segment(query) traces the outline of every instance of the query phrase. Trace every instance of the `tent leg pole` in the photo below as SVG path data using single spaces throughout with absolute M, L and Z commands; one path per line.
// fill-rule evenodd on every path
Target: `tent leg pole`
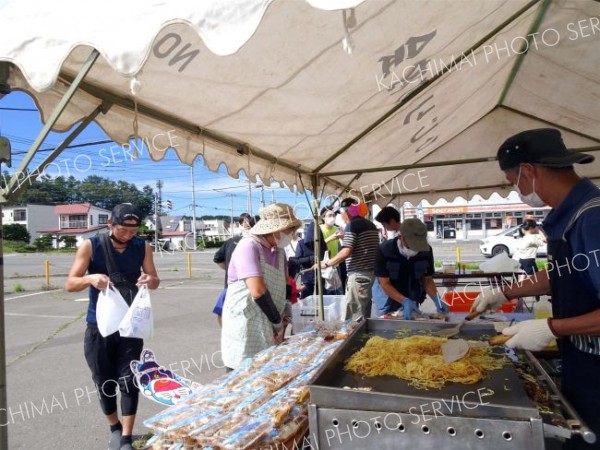
M 7 394 L 6 362 L 5 339 L 5 324 L 4 301 L 4 273 L 3 248 L 2 211 L 2 204 L 0 204 L 0 449 L 8 449 L 8 421 Z
M 29 150 L 21 162 L 18 168 L 14 173 L 6 188 L 6 192 L 12 191 L 19 178 L 19 174 L 24 173 L 39 148 L 74 95 L 82 81 L 89 72 L 100 54 L 97 50 L 93 50 L 90 54 L 87 60 L 72 83 L 64 94 L 61 100 L 57 105 L 46 123 Z
M 323 285 L 320 262 L 321 246 L 319 228 L 319 210 L 318 199 L 319 179 L 318 175 L 311 176 L 313 196 L 313 208 L 311 208 L 314 222 L 314 240 L 315 262 L 317 265 L 317 270 L 315 275 L 318 295 L 317 308 L 318 320 L 324 320 L 323 289 Z

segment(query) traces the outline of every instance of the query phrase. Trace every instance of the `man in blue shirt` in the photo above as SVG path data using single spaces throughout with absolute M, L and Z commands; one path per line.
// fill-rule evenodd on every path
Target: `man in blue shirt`
M 375 274 L 383 290 L 387 296 L 385 303 L 379 310 L 384 314 L 395 312 L 402 307 L 404 319 L 409 320 L 414 319 L 413 315 L 420 313 L 419 307 L 425 299 L 427 294 L 431 297 L 439 313 L 448 314 L 448 308 L 440 299 L 432 276 L 434 272 L 434 265 L 433 252 L 427 241 L 427 227 L 420 219 L 412 218 L 404 220 L 399 226 L 400 235 L 381 243 L 376 256 L 375 269 Z M 378 216 L 387 230 L 389 226 L 385 217 Z
M 141 222 L 141 216 L 135 207 L 127 202 L 115 206 L 108 222 L 109 236 L 108 250 L 112 253 L 118 272 L 110 274 L 104 254 L 101 236 L 95 236 L 83 242 L 77 252 L 64 289 L 69 292 L 77 292 L 89 288 L 89 300 L 87 318 L 87 325 L 84 341 L 84 355 L 92 373 L 92 378 L 97 387 L 101 408 L 107 419 L 111 432 L 108 450 L 133 450 L 132 441 L 132 433 L 138 406 L 139 390 L 134 381 L 130 366 L 132 360 L 139 359 L 143 346 L 143 339 L 121 337 L 118 331 L 104 338 L 98 330 L 96 315 L 96 306 L 100 291 L 106 288 L 115 275 L 125 279 L 127 293 L 123 297 L 130 305 L 139 286 L 145 285 L 150 289 L 156 289 L 160 283 L 149 244 L 137 235 Z M 121 394 L 121 406 L 122 424 L 119 419 L 117 407 L 117 386 Z
M 578 438 L 571 439 L 567 448 L 600 449 L 600 384 L 596 378 L 600 371 L 600 189 L 589 180 L 578 176 L 572 165 L 590 163 L 595 159 L 592 155 L 572 152 L 567 149 L 557 129 L 536 129 L 522 132 L 506 140 L 498 150 L 497 159 L 508 180 L 515 186 L 523 202 L 535 207 L 548 205 L 553 208 L 542 224 L 548 240 L 548 268 L 531 276 L 522 283 L 494 292 L 490 290 L 482 293 L 472 307 L 478 311 L 497 307 L 509 298 L 537 295 L 552 295 L 553 318 L 524 321 L 504 330 L 504 334 L 513 336 L 507 343 L 507 347 L 540 350 L 553 339 L 557 338 L 562 359 L 561 391 L 598 438 L 594 446 L 587 445 Z

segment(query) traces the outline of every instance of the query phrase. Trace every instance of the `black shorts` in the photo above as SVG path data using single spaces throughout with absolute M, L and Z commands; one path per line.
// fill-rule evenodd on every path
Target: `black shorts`
M 85 334 L 84 343 L 84 353 L 86 361 L 92 373 L 92 379 L 98 387 L 98 391 L 106 393 L 113 392 L 117 384 L 122 392 L 128 392 L 132 389 L 138 390 L 133 381 L 133 374 L 130 366 L 131 360 L 139 360 L 143 347 L 143 339 L 122 337 L 116 332 L 106 337 L 101 335 L 96 325 L 88 324 Z

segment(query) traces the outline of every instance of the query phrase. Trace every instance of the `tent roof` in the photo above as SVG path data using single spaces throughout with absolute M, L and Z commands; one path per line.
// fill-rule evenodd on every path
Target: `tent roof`
M 56 125 L 56 129 L 68 129 L 102 104 L 104 113 L 95 119 L 114 141 L 126 143 L 134 133 L 134 100 L 137 107 L 137 134 L 145 139 L 153 159 L 160 160 L 169 146 L 189 165 L 199 154 L 213 171 L 223 162 L 234 177 L 242 170 L 265 181 L 274 180 L 289 184 L 310 183 L 310 174 L 318 173 L 332 193 L 347 188 L 385 204 L 393 199 L 414 202 L 479 194 L 485 196 L 508 187 L 494 160 L 496 149 L 505 138 L 523 129 L 550 126 L 560 129 L 569 148 L 598 150 L 600 139 L 600 52 L 600 3 L 588 0 L 461 0 L 385 1 L 373 0 L 303 1 L 265 0 L 152 2 L 108 0 L 93 6 L 72 0 L 45 2 L 7 0 L 0 8 L 0 60 L 11 62 L 9 85 L 32 93 L 45 121 L 94 48 L 101 54 Z M 597 180 L 600 176 L 600 163 L 580 167 L 578 172 Z M 139 87 L 131 91 L 134 76 Z

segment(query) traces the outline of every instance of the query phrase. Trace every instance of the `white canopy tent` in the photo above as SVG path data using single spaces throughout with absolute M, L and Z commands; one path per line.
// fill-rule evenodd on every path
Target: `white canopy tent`
M 21 0 L 0 3 L 0 61 L 10 62 L 8 85 L 32 94 L 46 121 L 95 48 L 100 54 L 53 128 L 62 131 L 91 115 L 114 141 L 125 143 L 135 133 L 148 142 L 154 160 L 162 159 L 165 148 L 172 144 L 183 162 L 190 164 L 199 153 L 213 171 L 223 162 L 233 177 L 241 170 L 267 181 L 274 180 L 293 185 L 317 172 L 332 192 L 353 189 L 381 202 L 433 200 L 478 194 L 486 196 L 507 186 L 493 159 L 498 145 L 508 136 L 526 128 L 550 126 L 560 128 L 569 147 L 597 151 L 600 138 L 600 76 L 596 68 L 600 59 L 600 3 L 589 0 L 528 1 L 524 0 L 437 0 L 423 1 L 339 0 L 285 1 L 252 0 L 196 2 L 105 2 L 95 5 L 67 0 L 44 2 Z M 599 178 L 600 164 L 581 167 L 583 175 Z M 138 106 L 137 126 L 134 130 L 134 97 Z M 135 77 L 139 91 L 133 96 L 130 83 Z
M 495 150 L 506 137 L 524 129 L 551 126 L 560 129 L 569 148 L 591 152 L 600 148 L 600 3 L 590 0 L 339 0 L 125 1 L 107 0 L 103 2 L 0 0 L 0 92 L 23 90 L 33 95 L 49 128 L 63 131 L 82 121 L 73 136 L 94 119 L 113 140 L 126 145 L 134 134 L 147 142 L 153 159 L 160 160 L 170 145 L 188 165 L 200 154 L 213 171 L 223 162 L 235 178 L 242 169 L 250 176 L 300 186 L 307 182 L 338 194 L 351 190 L 377 202 L 434 200 L 483 195 L 509 188 L 495 161 Z M 600 178 L 600 163 L 580 167 L 578 172 L 596 180 Z M 39 145 L 42 135 L 17 171 L 24 171 Z M 17 188 L 14 182 L 2 196 L 5 202 Z M 61 152 L 62 145 L 45 160 L 47 164 Z M 0 409 L 6 401 L 0 388 Z

